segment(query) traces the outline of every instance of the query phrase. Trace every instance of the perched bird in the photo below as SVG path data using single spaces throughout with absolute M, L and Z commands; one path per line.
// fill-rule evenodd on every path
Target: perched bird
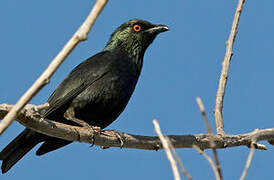
M 109 41 L 102 52 L 95 55 L 84 61 L 75 68 L 70 73 L 56 89 L 48 100 L 49 106 L 43 113 L 43 117 L 55 121 L 72 125 L 85 125 L 85 123 L 91 126 L 97 126 L 101 128 L 105 128 L 110 124 L 119 116 L 126 106 L 134 90 L 142 68 L 144 54 L 147 48 L 159 33 L 167 31 L 168 27 L 164 25 L 156 25 L 146 21 L 137 19 L 133 19 L 126 22 L 116 29 L 111 36 Z M 71 143 L 70 141 L 44 135 L 27 128 L 0 152 L 0 160 L 2 160 L 2 173 L 5 173 L 28 152 L 36 145 L 41 142 L 43 143 L 36 152 L 37 155 L 42 155 L 51 151 L 55 150 Z

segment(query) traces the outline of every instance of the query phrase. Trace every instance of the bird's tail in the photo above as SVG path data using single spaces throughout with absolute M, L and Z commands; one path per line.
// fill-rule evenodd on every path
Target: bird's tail
M 40 142 L 43 141 L 42 138 L 41 134 L 36 132 L 29 129 L 26 129 L 20 134 L 9 144 L 0 152 L 0 160 L 4 161 L 2 163 L 1 170 L 2 168 L 2 173 L 5 173 L 15 164 L 28 152 L 36 145 Z

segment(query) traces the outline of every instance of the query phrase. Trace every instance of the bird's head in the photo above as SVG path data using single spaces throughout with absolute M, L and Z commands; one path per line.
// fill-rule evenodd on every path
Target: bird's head
M 170 29 L 165 25 L 157 25 L 150 23 L 150 22 L 138 19 L 134 19 L 126 22 L 116 29 L 114 33 L 112 34 L 110 39 L 105 48 L 105 50 L 110 50 L 117 49 L 122 50 L 127 53 L 128 53 L 129 56 L 133 56 L 139 58 L 137 59 L 142 58 L 146 49 L 153 41 L 158 34 L 162 32 L 168 31 Z

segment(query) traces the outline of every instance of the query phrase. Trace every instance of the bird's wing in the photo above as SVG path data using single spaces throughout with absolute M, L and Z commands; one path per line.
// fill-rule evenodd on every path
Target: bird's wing
M 111 54 L 107 51 L 106 51 L 99 53 L 86 60 L 80 64 L 74 69 L 70 72 L 70 73 L 56 89 L 52 94 L 48 100 L 48 102 L 50 105 L 48 109 L 43 113 L 43 117 L 46 117 L 56 110 L 61 107 L 67 103 L 69 103 L 78 95 L 82 92 L 89 86 L 104 76 L 109 72 L 109 65 L 110 63 L 109 58 L 111 58 Z

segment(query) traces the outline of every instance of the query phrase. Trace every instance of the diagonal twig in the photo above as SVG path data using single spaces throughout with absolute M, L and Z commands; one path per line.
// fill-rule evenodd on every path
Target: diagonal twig
M 218 176 L 218 171 L 214 163 L 210 157 L 203 151 L 197 146 L 195 145 L 193 145 L 193 148 L 197 150 L 209 163 L 213 170 L 217 180 L 221 180 L 219 174 Z
M 153 120 L 153 122 L 156 134 L 158 135 L 161 142 L 166 153 L 166 155 L 169 161 L 170 162 L 174 177 L 174 180 L 179 180 L 181 179 L 180 176 L 178 169 L 177 164 L 173 156 L 172 155 L 167 139 L 162 135 L 160 127 L 157 121 L 158 120 Z
M 90 13 L 84 22 L 63 48 L 52 61 L 47 68 L 41 75 L 33 84 L 20 98 L 16 104 L 0 123 L 0 135 L 5 131 L 25 105 L 38 93 L 40 89 L 48 83 L 50 78 L 58 68 L 65 59 L 76 46 L 78 43 L 87 39 L 87 35 L 101 11 L 102 11 L 108 0 L 97 0 L 97 1 L 94 6 Z
M 244 180 L 246 176 L 248 170 L 251 164 L 252 159 L 254 154 L 256 142 L 257 141 L 256 138 L 253 138 L 250 147 L 251 145 L 251 147 L 246 163 L 245 167 L 240 178 L 240 180 Z M 256 133 L 258 132 L 258 129 L 257 129 L 253 132 Z
M 214 113 L 215 113 L 216 125 L 217 134 L 219 134 L 223 135 L 225 132 L 224 133 L 223 114 L 222 116 L 223 103 L 227 81 L 229 68 L 231 59 L 233 54 L 233 47 L 234 41 L 236 37 L 239 21 L 243 6 L 245 0 L 239 0 L 238 3 L 234 17 L 229 37 L 226 43 L 226 50 L 224 58 L 222 65 L 222 69 L 220 77 L 219 82 L 218 88 L 216 96 L 216 101 Z
M 204 106 L 200 97 L 197 97 L 196 100 L 199 107 L 201 113 L 203 117 L 204 121 L 206 125 L 207 131 L 211 138 L 210 139 L 210 145 L 212 148 L 214 158 L 216 167 L 217 167 L 218 177 L 218 179 L 222 180 L 223 179 L 222 176 L 221 168 L 217 153 L 215 146 L 215 144 L 213 138 L 213 133 L 209 123 L 208 118 L 206 114 Z
M 173 145 L 170 141 L 170 140 L 166 135 L 165 137 L 166 139 L 173 155 L 174 156 L 176 161 L 179 165 L 181 169 L 181 170 L 184 175 L 188 180 L 192 180 L 192 179 L 191 175 L 187 172 L 183 164 L 183 163 L 180 158 L 176 152 L 176 151 Z

